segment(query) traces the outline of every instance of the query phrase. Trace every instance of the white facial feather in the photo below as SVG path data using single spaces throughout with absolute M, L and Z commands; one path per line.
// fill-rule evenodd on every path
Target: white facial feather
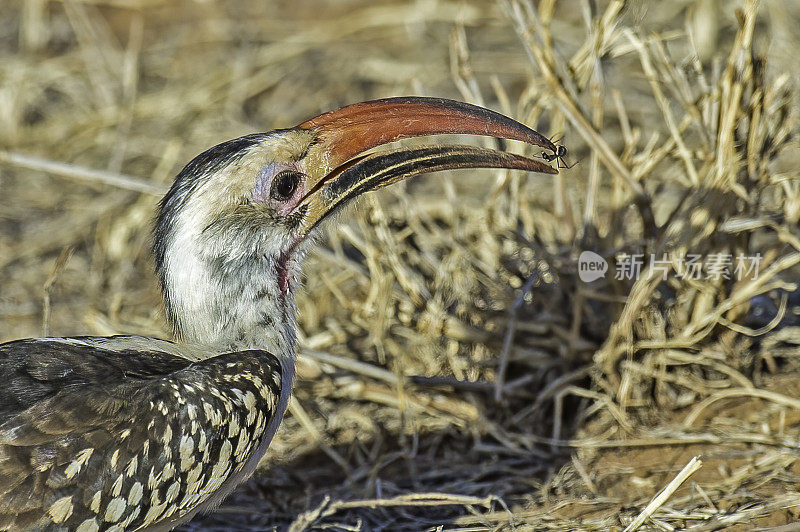
M 276 217 L 274 210 L 252 198 L 255 180 L 274 155 L 276 148 L 259 146 L 252 149 L 242 158 L 203 180 L 189 192 L 181 209 L 175 212 L 169 232 L 164 237 L 166 245 L 163 266 L 164 287 L 171 319 L 180 338 L 186 342 L 224 349 L 248 347 L 266 349 L 279 356 L 293 357 L 295 340 L 295 311 L 293 285 L 284 293 L 279 285 L 278 265 L 292 249 L 288 265 L 293 279 L 298 278 L 300 265 L 307 242 L 298 245 L 289 228 Z M 283 158 L 288 147 L 281 145 L 277 149 Z

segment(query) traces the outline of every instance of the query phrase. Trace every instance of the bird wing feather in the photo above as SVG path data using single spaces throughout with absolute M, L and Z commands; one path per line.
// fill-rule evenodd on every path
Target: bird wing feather
M 0 373 L 6 380 L 6 386 L 0 386 L 0 530 L 67 528 L 72 530 L 84 525 L 86 530 L 118 524 L 127 529 L 146 528 L 193 513 L 239 471 L 262 441 L 267 425 L 274 416 L 281 383 L 280 362 L 267 352 L 254 350 L 230 353 L 194 362 L 173 352 L 126 349 L 124 339 L 28 339 L 0 345 Z

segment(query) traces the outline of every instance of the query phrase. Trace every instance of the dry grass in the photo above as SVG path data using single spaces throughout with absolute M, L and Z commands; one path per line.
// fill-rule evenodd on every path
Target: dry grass
M 0 5 L 0 331 L 2 340 L 39 335 L 136 333 L 167 336 L 149 255 L 149 224 L 158 194 L 183 163 L 207 146 L 243 133 L 291 125 L 321 110 L 367 98 L 410 93 L 448 96 L 491 106 L 563 140 L 577 166 L 555 178 L 478 170 L 421 179 L 367 198 L 308 260 L 304 294 L 299 298 L 302 354 L 295 402 L 263 469 L 215 514 L 195 521 L 188 529 L 478 530 L 525 529 L 563 530 L 752 528 L 793 522 L 800 513 L 800 322 L 796 281 L 800 270 L 800 158 L 798 152 L 797 28 L 800 10 L 791 2 L 600 2 L 497 1 L 346 2 L 324 6 L 316 2 L 171 2 L 164 0 L 24 0 Z M 677 257 L 687 254 L 762 255 L 757 277 L 687 279 Z M 646 263 L 637 281 L 611 276 L 623 253 L 666 256 L 672 266 L 667 278 Z M 580 250 L 593 250 L 613 262 L 607 278 L 587 285 L 578 279 L 576 263 Z

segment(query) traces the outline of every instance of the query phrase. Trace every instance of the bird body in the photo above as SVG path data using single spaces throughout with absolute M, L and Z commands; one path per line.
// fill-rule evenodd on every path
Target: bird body
M 0 388 L 0 531 L 35 530 L 115 531 L 132 530 L 167 530 L 216 505 L 237 485 L 252 474 L 278 428 L 289 402 L 295 371 L 295 290 L 302 260 L 321 222 L 358 195 L 424 172 L 455 168 L 497 167 L 556 173 L 550 166 L 527 157 L 467 146 L 437 146 L 364 154 L 368 149 L 406 137 L 443 133 L 467 133 L 516 139 L 556 152 L 555 146 L 540 134 L 508 118 L 482 108 L 448 100 L 409 97 L 364 102 L 326 113 L 292 128 L 242 137 L 220 144 L 199 155 L 181 171 L 160 205 L 154 236 L 154 255 L 168 319 L 179 342 L 132 336 L 27 339 L 0 344 L 0 373 L 7 380 Z

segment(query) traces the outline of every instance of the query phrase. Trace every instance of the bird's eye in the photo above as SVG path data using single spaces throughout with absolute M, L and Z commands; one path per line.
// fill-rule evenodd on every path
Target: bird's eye
M 275 176 L 271 185 L 270 194 L 271 199 L 281 202 L 288 200 L 293 196 L 303 178 L 303 174 L 293 170 L 286 170 Z

